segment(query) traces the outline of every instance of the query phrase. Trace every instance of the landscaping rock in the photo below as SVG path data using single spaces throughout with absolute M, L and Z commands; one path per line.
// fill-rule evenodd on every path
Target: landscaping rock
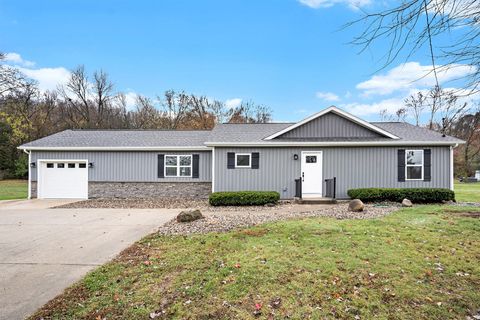
M 349 202 L 348 210 L 351 211 L 356 212 L 360 212 L 364 210 L 365 206 L 362 201 L 358 199 L 354 199 Z
M 370 219 L 382 217 L 391 213 L 399 209 L 400 205 L 399 203 L 386 204 L 380 207 L 370 204 L 365 206 L 363 212 L 353 212 L 348 209 L 348 203 L 339 203 L 334 205 L 313 205 L 309 206 L 294 204 L 281 204 L 272 208 L 260 206 L 261 207 L 217 207 L 203 208 L 202 212 L 205 218 L 189 223 L 179 223 L 174 219 L 161 226 L 158 230 L 160 234 L 170 235 L 175 234 L 187 235 L 192 234 L 214 232 L 224 232 L 240 228 L 248 227 L 268 222 L 281 221 L 291 219 L 298 219 L 312 217 L 329 217 L 339 219 Z M 257 233 L 248 236 L 260 236 L 265 233 Z M 262 232 L 268 232 L 267 229 Z
M 406 199 L 403 199 L 402 204 L 403 207 L 411 207 L 413 206 L 412 202 L 408 199 L 404 198 Z
M 188 211 L 184 211 L 180 212 L 176 218 L 177 222 L 191 222 L 200 219 L 204 218 L 200 210 L 196 209 L 198 210 Z

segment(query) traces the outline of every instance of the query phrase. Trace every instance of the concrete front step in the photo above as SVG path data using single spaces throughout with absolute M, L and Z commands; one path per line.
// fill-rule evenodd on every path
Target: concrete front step
M 332 198 L 328 198 L 322 197 L 320 198 L 295 198 L 295 203 L 300 204 L 335 204 L 338 202 L 334 199 Z

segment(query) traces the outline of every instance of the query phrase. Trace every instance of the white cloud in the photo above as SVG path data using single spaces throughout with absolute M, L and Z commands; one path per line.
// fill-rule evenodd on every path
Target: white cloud
M 408 91 L 415 87 L 431 87 L 436 84 L 432 66 L 428 65 L 423 66 L 417 62 L 409 62 L 400 65 L 388 71 L 386 74 L 373 76 L 369 80 L 359 83 L 356 88 L 363 91 L 362 95 L 366 97 L 374 95 L 386 95 L 391 94 L 397 91 Z M 440 84 L 459 79 L 470 74 L 475 70 L 473 66 L 459 64 L 455 64 L 447 68 L 440 66 L 437 69 L 437 75 Z
M 41 91 L 54 90 L 59 86 L 57 85 L 65 84 L 68 80 L 70 76 L 70 71 L 65 68 L 61 67 L 51 68 L 44 68 L 34 69 L 19 67 L 18 69 L 28 77 L 38 82 L 39 88 Z
M 225 106 L 229 109 L 233 109 L 241 105 L 242 99 L 240 98 L 232 98 L 234 99 L 229 99 L 225 101 Z
M 415 95 L 421 91 L 424 95 L 428 95 L 428 90 L 424 89 L 412 88 L 412 89 L 402 95 L 401 95 L 371 103 L 361 103 L 357 102 L 339 105 L 340 107 L 360 117 L 373 115 L 377 116 L 384 111 L 389 115 L 395 115 L 396 111 L 405 106 L 405 99 L 411 95 Z M 471 94 L 473 93 L 468 90 L 456 88 L 444 88 L 444 90 L 452 92 L 458 96 L 457 104 L 467 103 L 471 107 L 477 105 L 480 100 L 480 92 Z M 426 114 L 429 112 L 428 106 L 423 113 Z
M 304 5 L 314 9 L 325 8 L 331 7 L 337 4 L 345 4 L 349 6 L 350 8 L 355 10 L 368 5 L 373 1 L 369 0 L 298 0 L 300 3 Z
M 135 109 L 136 105 L 136 103 L 137 93 L 130 91 L 126 93 L 125 92 L 125 97 L 126 107 L 128 111 L 131 111 Z
M 396 98 L 385 99 L 380 101 L 368 104 L 369 103 L 354 103 L 344 104 L 340 106 L 342 108 L 355 115 L 360 117 L 370 115 L 379 115 L 382 111 L 386 110 L 387 114 L 394 114 L 398 109 L 404 105 L 404 98 L 400 98 L 396 97 Z
M 35 63 L 31 61 L 23 59 L 20 54 L 12 52 L 10 53 L 6 53 L 5 56 L 4 61 L 10 62 L 15 64 L 27 67 L 31 67 L 35 65 Z
M 338 101 L 340 100 L 339 96 L 333 93 L 329 92 L 317 92 L 316 95 L 316 97 L 321 99 L 325 101 L 329 101 L 331 102 Z

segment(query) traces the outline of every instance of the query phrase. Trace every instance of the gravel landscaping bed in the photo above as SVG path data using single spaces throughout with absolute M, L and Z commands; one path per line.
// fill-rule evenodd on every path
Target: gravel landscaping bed
M 183 223 L 179 223 L 174 219 L 159 228 L 158 233 L 168 235 L 183 235 L 199 233 L 218 232 L 225 232 L 233 229 L 247 227 L 263 223 L 295 218 L 316 217 L 330 217 L 340 219 L 366 219 L 382 217 L 391 213 L 399 209 L 398 205 L 389 204 L 377 205 L 366 205 L 364 212 L 352 212 L 348 211 L 348 204 L 343 204 L 316 206 L 319 207 L 313 210 L 306 208 L 302 210 L 302 205 L 290 204 L 286 204 L 274 207 L 256 207 L 260 210 L 251 210 L 253 207 L 231 207 L 237 210 L 225 210 L 225 207 L 219 208 L 208 209 L 202 212 L 205 218 L 193 222 Z
M 86 209 L 95 208 L 131 209 L 146 209 L 165 208 L 169 209 L 182 208 L 203 208 L 209 206 L 207 199 L 196 199 L 174 198 L 156 198 L 120 199 L 110 198 L 108 199 L 92 199 L 81 201 L 79 201 L 55 207 L 53 208 L 73 208 L 77 209 L 88 208 Z
M 275 210 L 281 207 L 294 205 L 292 201 L 281 201 L 273 207 L 265 206 L 246 206 L 240 207 L 236 206 L 226 207 L 214 207 L 210 206 L 207 199 L 170 198 L 148 198 L 144 199 L 92 199 L 74 202 L 54 207 L 63 209 L 68 208 L 82 209 L 101 208 L 126 209 L 153 209 L 157 208 L 176 209 L 207 209 L 211 211 L 256 211 Z

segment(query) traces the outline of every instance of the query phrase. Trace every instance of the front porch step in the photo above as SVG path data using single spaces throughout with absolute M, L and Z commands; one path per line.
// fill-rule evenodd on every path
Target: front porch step
M 318 198 L 295 198 L 295 203 L 300 204 L 336 204 L 337 202 L 337 200 L 332 198 L 320 197 Z

